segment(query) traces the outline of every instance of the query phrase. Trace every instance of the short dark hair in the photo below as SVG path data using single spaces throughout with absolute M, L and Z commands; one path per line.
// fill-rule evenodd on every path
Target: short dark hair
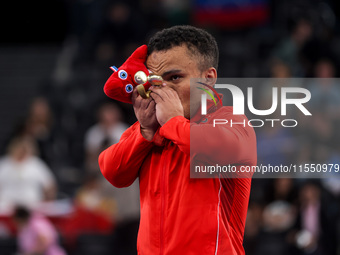
M 158 32 L 150 38 L 148 45 L 148 55 L 155 51 L 162 51 L 171 49 L 172 47 L 186 45 L 191 53 L 195 56 L 198 56 L 202 58 L 201 63 L 199 63 L 199 67 L 202 71 L 210 67 L 218 68 L 219 50 L 215 38 L 211 34 L 204 30 L 192 26 L 186 25 L 179 25 L 164 29 Z
M 13 218 L 15 219 L 27 221 L 30 218 L 31 214 L 30 210 L 26 207 L 21 205 L 17 205 L 15 209 L 13 214 Z

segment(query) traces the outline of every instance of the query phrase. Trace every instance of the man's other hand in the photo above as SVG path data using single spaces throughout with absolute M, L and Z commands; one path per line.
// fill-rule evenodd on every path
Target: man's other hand
M 156 103 L 156 115 L 158 123 L 162 126 L 169 120 L 174 117 L 179 116 L 184 116 L 184 112 L 182 104 L 178 95 L 176 91 L 166 85 L 162 85 L 162 87 L 161 88 L 157 86 L 153 86 L 149 89 L 152 91 L 150 95 Z
M 136 88 L 135 88 L 132 95 L 132 102 L 135 114 L 140 124 L 141 129 L 141 133 L 145 139 L 146 139 L 150 141 L 154 138 L 153 137 L 159 126 L 159 124 L 156 118 L 155 102 L 151 97 L 147 99 L 143 99 L 138 93 Z

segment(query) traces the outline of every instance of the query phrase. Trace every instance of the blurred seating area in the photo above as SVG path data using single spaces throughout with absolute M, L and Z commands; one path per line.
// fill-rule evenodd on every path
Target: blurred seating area
M 138 181 L 128 188 L 116 189 L 103 179 L 98 168 L 97 157 L 101 151 L 117 141 L 126 128 L 136 121 L 131 105 L 115 102 L 107 98 L 103 91 L 103 85 L 112 72 L 110 66 L 120 66 L 131 53 L 157 30 L 177 24 L 190 24 L 205 28 L 216 37 L 220 50 L 219 77 L 334 78 L 340 76 L 340 6 L 336 0 L 253 0 L 236 2 L 229 0 L 208 1 L 204 0 L 142 0 L 138 1 L 126 0 L 54 0 L 23 4 L 19 12 L 20 18 L 16 19 L 9 15 L 1 17 L 10 25 L 2 30 L 4 35 L 0 45 L 0 254 L 14 254 L 18 250 L 16 239 L 20 230 L 13 220 L 12 214 L 17 205 L 23 205 L 42 214 L 56 229 L 59 241 L 68 254 L 77 255 L 136 254 L 136 239 L 138 227 L 139 207 Z M 340 180 L 330 177 L 323 179 L 254 179 L 249 206 L 244 243 L 247 255 L 270 254 L 278 255 L 295 254 L 327 255 L 340 254 Z M 337 131 L 340 127 L 340 85 L 336 79 L 330 84 L 306 84 L 314 99 L 308 107 L 313 111 L 313 120 L 302 122 L 294 131 L 281 128 L 257 129 L 259 163 L 340 163 L 340 137 Z M 258 89 L 258 103 L 265 108 L 266 85 Z M 7 8 L 16 9 L 15 3 L 10 2 Z M 39 3 L 45 9 L 38 9 Z

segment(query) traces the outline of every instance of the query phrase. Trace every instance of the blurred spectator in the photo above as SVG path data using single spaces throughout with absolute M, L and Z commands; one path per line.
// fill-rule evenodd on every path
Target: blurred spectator
M 301 228 L 304 232 L 301 234 L 309 237 L 309 243 L 307 240 L 303 243 L 300 239 L 304 239 L 300 236 L 297 237 L 297 243 L 299 247 L 304 249 L 308 253 L 310 253 L 317 248 L 317 244 L 321 229 L 320 228 L 320 219 L 321 193 L 320 188 L 315 185 L 308 184 L 303 187 L 300 193 L 301 211 Z
M 101 190 L 105 197 L 113 197 L 116 203 L 115 222 L 115 227 L 113 245 L 115 254 L 120 255 L 135 255 L 137 248 L 136 244 L 137 236 L 139 225 L 140 209 L 139 194 L 139 182 L 137 179 L 131 186 L 124 188 L 115 188 L 103 177 L 100 183 Z
M 163 0 L 162 3 L 164 11 L 169 21 L 169 26 L 178 25 L 188 24 L 189 22 L 190 13 L 191 5 L 190 7 L 191 1 L 189 0 Z
M 140 11 L 138 11 L 138 3 L 134 2 L 133 4 L 128 1 L 114 1 L 109 3 L 104 12 L 104 20 L 98 35 L 99 39 L 96 57 L 97 59 L 102 61 L 113 60 L 120 62 L 124 60 L 138 45 L 142 43 L 147 31 L 145 22 L 141 15 Z M 110 49 L 107 54 L 104 50 L 109 48 Z
M 281 200 L 276 200 L 265 207 L 263 214 L 263 220 L 264 224 L 263 224 L 265 231 L 274 233 L 279 232 L 281 232 L 289 230 L 293 225 L 295 220 L 296 214 L 296 213 L 293 206 L 289 203 Z
M 283 62 L 279 61 L 274 61 L 273 65 L 271 67 L 271 77 L 276 78 L 290 78 L 291 76 L 291 71 L 289 66 Z
M 138 181 L 127 188 L 121 189 L 113 187 L 100 175 L 101 179 L 97 179 L 94 174 L 90 174 L 84 185 L 78 192 L 76 199 L 78 204 L 109 216 L 111 221 L 113 217 L 116 223 L 114 235 L 113 245 L 115 253 L 119 255 L 135 254 L 137 249 L 136 245 L 136 241 L 138 229 L 139 217 L 139 192 Z M 98 160 L 99 153 L 110 145 L 118 142 L 122 134 L 128 127 L 128 126 L 121 122 L 121 114 L 119 108 L 115 105 L 111 103 L 106 103 L 98 109 L 98 123 L 89 129 L 85 137 L 85 146 L 87 154 L 86 166 L 89 171 L 95 173 L 99 173 Z
M 286 87 L 293 87 L 301 84 L 295 84 L 296 80 L 292 79 L 290 67 L 286 64 L 279 60 L 273 60 L 271 66 L 271 77 L 265 79 L 260 89 L 259 90 L 260 94 L 258 98 L 259 109 L 270 109 L 273 104 L 274 93 L 273 92 L 273 88 L 277 88 L 277 99 L 279 99 L 281 94 L 281 88 Z M 287 114 L 291 115 L 295 111 L 290 110 L 292 105 L 287 106 Z
M 308 20 L 300 18 L 296 23 L 292 30 L 291 34 L 281 42 L 278 47 L 274 50 L 273 55 L 274 59 L 278 59 L 290 67 L 294 77 L 300 77 L 304 75 L 303 65 L 301 65 L 300 52 L 301 49 L 309 38 L 312 36 L 313 30 L 312 24 Z
M 52 115 L 47 100 L 44 98 L 35 98 L 30 106 L 30 110 L 26 121 L 27 125 L 26 127 L 27 129 L 27 133 L 30 134 L 38 140 L 44 140 L 48 135 L 49 137 L 50 130 L 52 123 Z
M 244 239 L 244 245 L 245 251 L 247 255 L 251 255 L 255 253 L 258 243 L 259 239 L 258 241 L 259 234 L 261 230 L 263 222 L 263 216 L 262 218 L 263 211 L 263 207 L 260 203 L 256 202 L 250 202 L 249 205 L 247 215 L 245 230 Z
M 31 207 L 37 206 L 41 201 L 54 199 L 56 194 L 56 185 L 54 177 L 51 172 L 51 171 L 44 162 L 35 156 L 35 150 L 33 142 L 27 138 L 17 138 L 10 143 L 8 150 L 8 155 L 4 156 L 0 161 L 0 211 L 10 210 L 11 207 L 19 203 Z
M 62 248 L 58 244 L 58 234 L 53 225 L 42 215 L 33 212 L 22 206 L 18 206 L 15 210 L 13 218 L 18 228 L 18 247 L 22 255 L 36 255 L 40 254 L 49 255 L 64 255 L 66 254 Z
M 302 254 L 324 255 L 325 254 L 336 254 L 336 217 L 337 211 L 334 207 L 333 203 L 329 203 L 327 196 L 327 193 L 323 192 L 317 182 L 309 181 L 303 185 L 300 191 L 299 198 L 300 209 L 297 224 L 298 231 L 295 236 L 295 244 L 302 252 Z M 338 205 L 334 206 L 338 209 Z
M 335 172 L 333 168 L 333 171 L 331 171 L 327 174 L 327 178 L 323 178 L 321 181 L 322 184 L 325 189 L 332 194 L 338 199 L 340 198 L 340 178 L 338 178 L 338 174 L 336 169 L 335 168 Z M 331 165 L 328 165 L 328 169 L 331 170 L 331 167 L 336 167 L 337 165 L 340 161 L 340 145 L 338 144 L 335 150 L 328 153 L 328 157 L 324 162 Z
M 110 195 L 116 200 L 117 210 L 115 215 L 118 223 L 122 223 L 139 219 L 140 204 L 139 201 L 139 181 L 137 180 L 131 185 L 126 188 L 117 188 L 113 187 L 107 181 L 103 179 L 101 185 L 102 188 L 106 196 Z
M 50 163 L 52 155 L 51 154 L 51 142 L 52 136 L 53 118 L 51 110 L 49 105 L 46 99 L 42 97 L 38 97 L 33 100 L 30 106 L 29 112 L 25 124 L 24 134 L 34 139 L 37 143 L 40 156 L 45 162 Z
M 266 188 L 268 192 L 267 193 L 267 203 L 270 203 L 276 201 L 284 201 L 292 205 L 296 204 L 297 195 L 297 191 L 295 188 L 294 184 L 293 179 L 289 178 L 279 177 L 271 181 L 271 184 Z
M 98 123 L 91 127 L 87 132 L 85 136 L 86 163 L 86 166 L 89 171 L 93 171 L 95 172 L 99 171 L 98 161 L 98 157 L 101 151 L 107 148 L 108 146 L 118 142 L 122 133 L 129 127 L 121 121 L 121 113 L 118 107 L 111 103 L 106 103 L 99 108 L 97 116 L 98 116 Z
M 309 86 L 309 89 L 314 98 L 310 101 L 310 105 L 315 113 L 315 111 L 320 113 L 325 114 L 331 118 L 335 118 L 340 116 L 340 90 L 339 85 L 337 79 L 334 79 L 335 75 L 335 69 L 334 65 L 330 60 L 326 59 L 322 59 L 316 63 L 314 72 L 317 79 L 312 82 Z
M 270 185 L 266 188 L 267 199 L 266 197 L 267 202 L 264 206 L 262 211 L 261 219 L 257 219 L 261 224 L 258 232 L 257 239 L 258 244 L 256 247 L 256 254 L 290 254 L 290 246 L 286 240 L 289 232 L 294 225 L 297 215 L 295 204 L 296 195 L 294 192 L 294 184 L 292 179 L 279 177 L 277 179 L 271 180 Z M 278 248 L 281 251 L 277 251 Z
M 253 233 L 253 237 L 249 240 L 253 242 L 253 247 L 248 247 L 251 253 L 245 253 L 250 255 L 253 254 L 259 255 L 264 254 L 270 254 L 281 255 L 294 254 L 290 252 L 290 246 L 287 242 L 287 237 L 289 232 L 293 226 L 296 218 L 296 211 L 294 208 L 294 206 L 287 202 L 280 200 L 276 200 L 271 203 L 266 205 L 263 209 L 263 214 L 259 215 L 262 211 L 260 208 L 255 210 L 257 211 L 257 216 L 251 220 L 254 222 L 250 225 L 254 225 L 257 231 Z M 253 213 L 253 209 L 251 208 L 250 212 Z M 259 221 L 256 224 L 255 220 Z
M 106 1 L 101 0 L 91 1 L 78 0 L 72 2 L 71 15 L 70 19 L 72 29 L 71 34 L 76 37 L 76 46 L 75 48 L 77 52 L 76 57 L 77 64 L 85 64 L 88 62 L 98 62 L 102 64 L 108 65 L 111 61 L 120 62 L 130 55 L 137 46 L 142 43 L 148 30 L 147 24 L 141 14 L 138 1 Z
M 103 191 L 101 187 L 101 183 L 98 174 L 90 173 L 86 178 L 83 185 L 79 189 L 75 197 L 75 203 L 80 207 L 84 209 L 92 211 L 104 216 L 113 222 L 114 217 L 117 212 L 116 204 L 113 198 L 104 196 Z
M 321 59 L 323 60 L 318 61 L 315 67 L 315 77 L 320 78 L 331 78 L 335 77 L 335 68 L 333 64 L 330 60 L 326 59 Z
M 305 151 L 309 150 L 310 160 L 315 162 L 319 162 L 321 154 L 319 148 L 329 147 L 329 149 L 337 147 L 337 133 L 336 131 L 339 124 L 340 110 L 340 90 L 337 79 L 334 78 L 335 74 L 335 68 L 333 63 L 327 59 L 321 59 L 316 63 L 314 71 L 316 79 L 308 80 L 307 88 L 311 91 L 312 98 L 309 102 L 308 106 L 314 117 L 308 119 L 306 118 L 304 130 L 305 136 L 305 146 L 313 146 L 313 150 L 306 148 Z

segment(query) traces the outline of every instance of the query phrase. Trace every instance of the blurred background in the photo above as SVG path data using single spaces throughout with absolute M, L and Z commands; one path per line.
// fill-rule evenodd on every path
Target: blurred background
M 136 121 L 131 105 L 110 101 L 103 93 L 103 85 L 112 72 L 108 67 L 112 65 L 119 66 L 140 45 L 147 42 L 149 37 L 160 29 L 179 24 L 189 24 L 204 28 L 216 37 L 220 50 L 219 77 L 269 77 L 278 78 L 301 77 L 333 78 L 339 76 L 340 52 L 340 2 L 335 0 L 247 0 L 243 1 L 221 0 L 75 0 L 25 1 L 17 0 L 1 2 L 0 29 L 0 251 L 2 255 L 16 254 L 19 249 L 41 251 L 43 245 L 30 242 L 30 235 L 38 236 L 58 254 L 104 255 L 111 254 L 136 254 L 136 237 L 138 229 L 139 205 L 138 182 L 126 189 L 116 189 L 103 179 L 98 168 L 97 158 L 101 150 L 116 142 L 127 127 Z M 254 179 L 247 218 L 244 246 L 248 255 L 267 254 L 320 254 L 327 255 L 340 254 L 340 180 L 331 177 L 326 179 Z M 293 131 L 280 128 L 256 129 L 258 140 L 258 162 L 264 164 L 281 162 L 292 163 L 340 163 L 340 138 L 337 131 L 340 127 L 340 85 L 335 79 L 321 85 L 309 84 L 305 85 L 312 93 L 313 103 L 309 106 L 313 113 L 313 120 L 302 123 Z M 268 91 L 263 84 L 257 92 L 264 108 Z

